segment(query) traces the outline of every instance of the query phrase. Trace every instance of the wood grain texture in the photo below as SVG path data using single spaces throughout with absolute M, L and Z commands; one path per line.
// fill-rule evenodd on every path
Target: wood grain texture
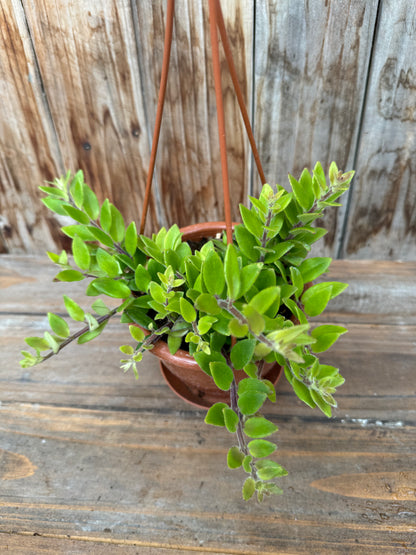
M 53 120 L 50 115 L 47 100 L 44 96 L 42 81 L 38 71 L 36 56 L 26 22 L 25 15 L 20 0 L 0 1 L 0 95 L 2 106 L 0 121 L 0 253 L 13 252 L 38 251 L 42 246 L 49 249 L 54 248 L 54 237 L 58 229 L 58 224 L 47 212 L 40 201 L 37 186 L 63 170 L 59 147 L 57 143 Z
M 35 49 L 44 88 L 54 122 L 65 168 L 75 171 L 79 168 L 84 170 L 86 182 L 90 184 L 101 200 L 108 196 L 121 210 L 128 221 L 139 220 L 148 160 L 148 140 L 132 14 L 129 2 L 109 0 L 97 3 L 55 1 L 57 2 L 25 0 L 23 4 Z M 155 206 L 152 202 L 149 223 L 156 219 Z
M 253 2 L 232 0 L 222 3 L 238 74 L 249 110 L 254 112 L 254 126 L 268 181 L 285 184 L 288 171 L 295 174 L 320 159 L 326 167 L 333 158 L 343 170 L 354 166 L 358 173 L 344 209 L 328 211 L 323 220 L 329 231 L 319 248 L 321 253 L 350 258 L 415 259 L 415 235 L 416 191 L 414 113 L 416 72 L 413 58 L 416 36 L 415 12 L 412 2 L 401 0 L 338 1 L 310 0 Z M 101 200 L 106 196 L 116 203 L 127 220 L 140 220 L 161 68 L 166 1 L 142 2 L 135 0 L 72 1 L 56 0 L 0 0 L 0 92 L 3 109 L 0 116 L 0 252 L 41 252 L 67 246 L 69 241 L 59 230 L 58 220 L 43 207 L 36 186 L 68 169 L 82 168 Z M 177 0 L 172 61 L 147 232 L 175 222 L 181 225 L 223 217 L 220 165 L 206 4 Z M 238 203 L 260 188 L 256 172 L 252 172 L 248 144 L 221 47 L 224 94 L 234 219 L 238 219 Z
M 155 185 L 159 184 L 160 200 L 166 224 L 188 225 L 200 221 L 220 220 L 224 218 L 220 158 L 209 30 L 208 6 L 206 2 L 188 2 L 180 0 L 175 3 L 174 31 L 165 105 L 155 173 Z M 149 122 L 152 132 L 154 123 L 161 69 L 165 18 L 164 5 L 160 2 L 136 2 L 139 42 L 141 51 L 143 84 Z M 248 163 L 248 143 L 223 52 L 220 46 L 226 124 L 230 185 L 233 202 L 233 218 L 238 218 L 238 203 L 246 199 L 249 187 L 250 171 Z M 225 23 L 235 59 L 236 66 L 246 103 L 250 108 L 252 78 L 251 65 L 252 53 L 253 3 L 248 0 L 222 2 Z
M 406 260 L 416 259 L 416 135 L 415 131 L 416 115 L 416 64 L 414 54 L 416 47 L 416 16 L 415 7 L 411 2 L 382 1 L 378 28 L 371 67 L 367 98 L 356 165 L 358 172 L 355 179 L 342 255 L 354 258 L 372 257 L 386 259 L 392 258 Z
M 327 171 L 331 161 L 335 159 L 340 169 L 352 169 L 365 91 L 365 84 L 370 58 L 378 1 L 357 2 L 353 0 L 334 2 L 320 0 L 310 1 L 273 1 L 257 3 L 255 40 L 255 131 L 267 178 L 272 184 L 277 183 L 286 186 L 288 172 L 298 178 L 304 167 L 313 168 L 318 159 Z M 329 230 L 320 247 L 321 251 L 330 254 L 336 252 L 342 230 L 343 212 L 331 210 L 325 215 L 324 224 Z
M 207 553 L 248 554 L 269 553 L 370 554 L 415 553 L 416 521 L 414 474 L 414 443 L 416 420 L 414 369 L 416 365 L 414 302 L 416 279 L 415 264 L 335 261 L 326 279 L 345 278 L 355 292 L 342 304 L 331 304 L 325 321 L 344 323 L 350 330 L 323 359 L 340 367 L 347 380 L 338 397 L 339 406 L 331 421 L 299 402 L 284 379 L 278 385 L 278 402 L 267 406 L 264 414 L 279 425 L 277 460 L 289 469 L 289 476 L 281 480 L 284 496 L 261 505 L 244 503 L 240 498 L 241 473 L 225 469 L 225 456 L 230 443 L 230 434 L 203 424 L 203 412 L 174 397 L 161 377 L 156 361 L 149 353 L 140 368 L 140 381 L 118 370 L 118 345 L 128 341 L 128 330 L 112 321 L 101 337 L 79 348 L 68 347 L 66 353 L 36 368 L 20 369 L 17 363 L 23 336 L 39 332 L 47 326 L 44 314 L 52 294 L 49 279 L 54 272 L 37 257 L 1 256 L 0 261 L 0 349 L 3 354 L 0 375 L 0 446 L 8 455 L 8 468 L 15 470 L 15 479 L 0 480 L 0 547 L 19 553 Z M 395 292 L 394 302 L 385 303 L 390 283 L 405 284 Z M 35 470 L 31 476 L 17 473 L 23 460 Z M 71 284 L 71 298 L 82 301 L 79 284 Z M 32 268 L 31 281 L 12 280 L 12 275 L 24 276 Z M 411 307 L 400 319 L 393 305 L 405 307 Z

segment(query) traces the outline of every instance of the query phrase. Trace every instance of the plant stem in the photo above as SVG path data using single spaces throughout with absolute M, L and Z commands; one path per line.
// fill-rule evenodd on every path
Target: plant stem
M 73 341 L 81 336 L 86 332 L 91 331 L 88 324 L 81 329 L 76 332 L 67 338 L 61 343 L 59 345 L 57 352 L 50 351 L 47 355 L 44 356 L 40 362 L 43 362 L 48 359 L 57 354 L 65 347 Z M 116 314 L 119 307 L 114 308 L 116 309 L 111 310 L 108 314 L 100 316 L 96 319 L 99 325 L 100 325 L 107 321 Z
M 231 384 L 230 393 L 230 399 L 231 409 L 237 414 L 238 418 L 238 422 L 236 431 L 236 435 L 240 451 L 246 456 L 250 455 L 246 440 L 243 428 L 243 417 L 239 409 L 237 401 L 238 397 L 237 390 L 237 386 L 236 382 L 234 378 Z M 256 481 L 258 480 L 257 470 L 255 465 L 254 460 L 250 463 L 251 470 L 251 474 L 252 478 Z M 231 363 L 228 358 L 229 364 Z
M 221 299 L 219 296 L 215 295 L 217 302 L 219 307 L 226 310 L 238 320 L 240 324 L 245 324 L 248 326 L 253 337 L 271 349 L 271 350 L 276 351 L 276 344 L 268 339 L 263 333 L 257 334 L 253 332 L 250 328 L 248 321 L 242 313 L 234 306 L 230 300 Z
M 272 217 L 272 212 L 269 208 L 265 224 L 263 231 L 261 242 L 261 247 L 264 248 L 266 247 L 267 239 L 268 229 L 267 229 L 270 225 Z M 260 262 L 264 262 L 265 257 L 265 253 L 261 251 L 261 255 L 259 261 Z

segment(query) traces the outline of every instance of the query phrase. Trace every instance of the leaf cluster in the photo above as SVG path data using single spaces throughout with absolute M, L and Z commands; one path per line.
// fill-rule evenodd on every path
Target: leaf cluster
M 275 401 L 274 386 L 262 377 L 262 361 L 279 363 L 284 367 L 286 377 L 299 399 L 330 417 L 336 388 L 344 382 L 337 368 L 319 363 L 319 354 L 329 348 L 346 330 L 340 326 L 322 325 L 310 330 L 310 318 L 322 313 L 330 300 L 340 294 L 348 285 L 336 282 L 311 283 L 327 272 L 331 258 L 309 256 L 312 245 L 327 232 L 315 224 L 327 207 L 338 206 L 337 198 L 348 189 L 354 172 L 342 174 L 332 162 L 327 179 L 319 162 L 311 173 L 305 169 L 298 180 L 289 175 L 289 191 L 279 185 L 274 189 L 266 183 L 258 197 L 250 197 L 251 207 L 240 205 L 242 223 L 235 228 L 232 244 L 227 244 L 225 236 L 208 238 L 197 250 L 184 240 L 177 225 L 161 229 L 150 237 L 138 235 L 134 221 L 126 226 L 122 215 L 107 198 L 101 205 L 79 170 L 73 177 L 70 173 L 39 189 L 45 194 L 44 204 L 55 213 L 71 217 L 75 222 L 61 229 L 72 240 L 72 258 L 64 251 L 59 254 L 48 253 L 49 258 L 60 268 L 54 280 L 66 282 L 88 280 L 86 291 L 88 297 L 108 297 L 119 300 L 119 305 L 111 311 L 101 298 L 92 303 L 92 311 L 87 311 L 66 295 L 64 301 L 68 318 L 52 313 L 48 315 L 50 329 L 41 337 L 26 337 L 26 342 L 35 352 L 23 351 L 22 367 L 32 366 L 52 356 L 74 340 L 84 343 L 98 336 L 112 316 L 120 314 L 122 323 L 128 323 L 134 345 L 122 345 L 121 369 L 137 371 L 136 365 L 157 340 L 164 337 L 172 354 L 185 348 L 221 390 L 230 392 L 230 405 L 216 404 L 208 411 L 206 422 L 224 427 L 237 438 L 237 445 L 230 449 L 227 459 L 229 468 L 243 468 L 249 475 L 244 484 L 243 496 L 246 500 L 256 492 L 258 499 L 281 491 L 271 479 L 285 475 L 286 471 L 269 457 L 277 447 L 266 438 L 278 428 L 260 414 L 265 400 Z M 246 376 L 237 386 L 234 375 L 236 370 L 242 370 Z M 84 326 L 71 333 L 68 319 Z

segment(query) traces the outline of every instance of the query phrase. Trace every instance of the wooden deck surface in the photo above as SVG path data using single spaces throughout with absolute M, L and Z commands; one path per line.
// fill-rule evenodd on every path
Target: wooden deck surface
M 335 261 L 329 277 L 351 283 L 346 293 L 334 301 L 324 320 L 346 324 L 350 330 L 324 358 L 339 366 L 347 381 L 338 394 L 339 407 L 331 421 L 299 402 L 283 379 L 279 382 L 277 403 L 267 405 L 266 415 L 279 425 L 277 460 L 289 470 L 289 476 L 280 480 L 285 493 L 262 504 L 244 502 L 240 496 L 242 473 L 225 469 L 225 456 L 230 443 L 230 434 L 203 424 L 204 413 L 175 397 L 165 383 L 151 354 L 141 366 L 140 381 L 120 371 L 118 345 L 128 341 L 128 331 L 115 322 L 99 339 L 61 355 L 36 368 L 22 370 L 18 363 L 23 337 L 46 329 L 46 310 L 62 311 L 61 295 L 67 286 L 50 282 L 55 270 L 45 257 L 3 255 L 0 262 L 0 553 L 183 554 L 192 552 L 226 554 L 296 553 L 313 554 L 404 554 L 416 552 L 416 379 L 416 262 Z M 81 300 L 82 284 L 72 284 L 71 297 Z

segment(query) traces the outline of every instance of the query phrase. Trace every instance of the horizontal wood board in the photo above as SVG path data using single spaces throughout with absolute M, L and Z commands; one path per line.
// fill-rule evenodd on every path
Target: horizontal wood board
M 416 202 L 414 106 L 416 68 L 414 58 L 416 30 L 414 4 L 405 0 L 336 1 L 309 0 L 253 2 L 233 0 L 221 3 L 242 89 L 252 120 L 268 181 L 285 185 L 288 172 L 298 175 L 304 166 L 312 167 L 319 158 L 326 167 L 333 158 L 343 170 L 354 166 L 358 173 L 343 209 L 326 213 L 324 222 L 330 231 L 317 249 L 334 257 L 414 260 L 416 256 L 415 225 Z M 68 246 L 68 239 L 58 231 L 60 222 L 43 207 L 36 187 L 66 170 L 81 168 L 100 199 L 108 197 L 117 204 L 127 220 L 140 221 L 161 68 L 167 0 L 151 2 L 105 0 L 101 1 L 0 0 L 0 93 L 4 109 L 0 116 L 0 252 L 33 253 Z M 177 1 L 167 98 L 147 229 L 148 234 L 162 225 L 183 224 L 223 217 L 218 141 L 209 40 L 207 4 Z M 234 219 L 238 218 L 238 202 L 246 202 L 248 192 L 258 191 L 260 183 L 253 166 L 223 53 L 220 47 Z
M 0 484 L 0 547 L 18 552 L 131 553 L 199 552 L 206 553 L 414 553 L 416 525 L 416 480 L 414 446 L 416 420 L 414 374 L 416 364 L 415 263 L 335 261 L 326 279 L 346 279 L 350 291 L 333 301 L 324 320 L 345 324 L 350 330 L 323 359 L 340 367 L 347 381 L 338 394 L 339 406 L 331 421 L 300 403 L 283 378 L 278 385 L 278 402 L 266 405 L 265 414 L 279 425 L 277 460 L 289 469 L 289 476 L 280 481 L 285 495 L 260 505 L 240 500 L 241 474 L 225 468 L 225 458 L 232 436 L 203 424 L 204 413 L 174 396 L 163 380 L 151 353 L 140 367 L 140 381 L 118 369 L 118 345 L 128 341 L 128 331 L 115 322 L 94 342 L 75 348 L 37 368 L 22 369 L 17 365 L 23 336 L 44 330 L 51 290 L 56 289 L 58 300 L 51 306 L 58 311 L 62 284 L 50 284 L 52 269 L 37 257 L 1 256 L 0 261 L 0 348 L 3 356 L 0 371 Z M 71 297 L 82 303 L 80 284 L 71 284 Z M 399 317 L 399 307 L 409 308 Z

